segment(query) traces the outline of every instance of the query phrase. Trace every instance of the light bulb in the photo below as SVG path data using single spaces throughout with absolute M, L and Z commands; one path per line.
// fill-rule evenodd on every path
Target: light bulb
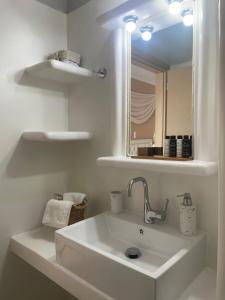
M 123 20 L 126 24 L 125 27 L 127 31 L 131 33 L 135 31 L 136 30 L 138 17 L 136 16 L 126 16 L 126 18 L 125 16 Z
M 194 20 L 193 11 L 189 9 L 187 9 L 183 12 L 182 16 L 183 14 L 183 22 L 185 26 L 192 26 L 194 22 Z
M 140 28 L 142 38 L 144 41 L 148 41 L 151 40 L 152 36 L 152 33 L 154 29 L 152 26 L 147 25 Z
M 142 38 L 144 41 L 148 41 L 151 40 L 152 36 L 152 33 L 148 31 L 146 31 L 142 33 Z
M 181 7 L 181 2 L 178 0 L 172 0 L 170 1 L 169 2 L 169 9 L 170 13 L 174 15 L 178 15 L 181 11 L 182 5 Z
M 136 29 L 136 23 L 135 23 L 132 21 L 128 22 L 127 22 L 125 26 L 126 30 L 131 33 L 135 31 Z

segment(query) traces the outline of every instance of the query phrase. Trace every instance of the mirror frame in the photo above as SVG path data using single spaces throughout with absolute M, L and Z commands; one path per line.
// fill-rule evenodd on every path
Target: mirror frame
M 212 99 L 217 99 L 217 63 L 210 58 L 215 56 L 217 52 L 218 36 L 217 28 L 218 23 L 217 12 L 214 5 L 208 0 L 195 0 L 195 24 L 193 33 L 194 37 L 193 44 L 193 67 L 194 65 L 193 75 L 193 148 L 195 160 L 213 162 L 217 162 L 218 151 L 217 150 L 217 138 L 218 106 L 217 101 L 212 101 Z M 114 75 L 116 79 L 115 86 L 115 99 L 113 109 L 113 127 L 112 139 L 113 146 L 112 155 L 126 157 L 127 149 L 127 139 L 128 135 L 127 120 L 128 111 L 127 106 L 129 94 L 129 76 L 131 68 L 131 64 L 129 59 L 130 55 L 130 41 L 129 34 L 125 31 L 124 27 L 118 27 L 113 31 L 114 39 L 114 64 L 115 66 Z M 136 6 L 138 11 L 138 3 Z M 210 36 L 207 32 L 211 32 Z

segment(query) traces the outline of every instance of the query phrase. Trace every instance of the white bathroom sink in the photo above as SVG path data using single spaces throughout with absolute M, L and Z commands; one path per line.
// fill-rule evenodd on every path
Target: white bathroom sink
M 149 225 L 143 224 L 142 218 L 126 213 L 118 215 L 113 215 L 109 213 L 104 213 L 97 216 L 56 231 L 56 254 L 57 262 L 113 298 L 117 300 L 175 300 L 190 283 L 202 270 L 205 264 L 206 234 L 200 233 L 194 237 L 183 237 L 176 229 L 160 224 Z M 142 255 L 137 259 L 131 259 L 125 256 L 125 250 L 130 247 L 138 247 Z

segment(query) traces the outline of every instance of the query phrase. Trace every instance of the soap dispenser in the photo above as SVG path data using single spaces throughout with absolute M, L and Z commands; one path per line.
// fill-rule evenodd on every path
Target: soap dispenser
M 182 234 L 189 236 L 195 235 L 196 233 L 197 228 L 196 219 L 197 218 L 196 211 L 196 206 L 194 205 L 193 204 L 192 198 L 190 193 L 184 193 L 183 195 L 179 195 L 176 197 L 181 197 L 184 199 L 183 200 L 180 206 L 180 229 Z

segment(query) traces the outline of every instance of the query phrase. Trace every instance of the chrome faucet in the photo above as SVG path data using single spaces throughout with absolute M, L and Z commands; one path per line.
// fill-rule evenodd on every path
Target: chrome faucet
M 144 222 L 148 224 L 152 224 L 156 222 L 160 222 L 165 221 L 167 214 L 167 210 L 169 202 L 169 201 L 167 198 L 164 209 L 160 211 L 156 210 L 153 210 L 150 203 L 149 196 L 148 188 L 148 184 L 145 178 L 141 177 L 137 177 L 130 180 L 128 186 L 128 197 L 131 197 L 132 195 L 132 188 L 135 183 L 140 182 L 143 184 L 144 190 Z

